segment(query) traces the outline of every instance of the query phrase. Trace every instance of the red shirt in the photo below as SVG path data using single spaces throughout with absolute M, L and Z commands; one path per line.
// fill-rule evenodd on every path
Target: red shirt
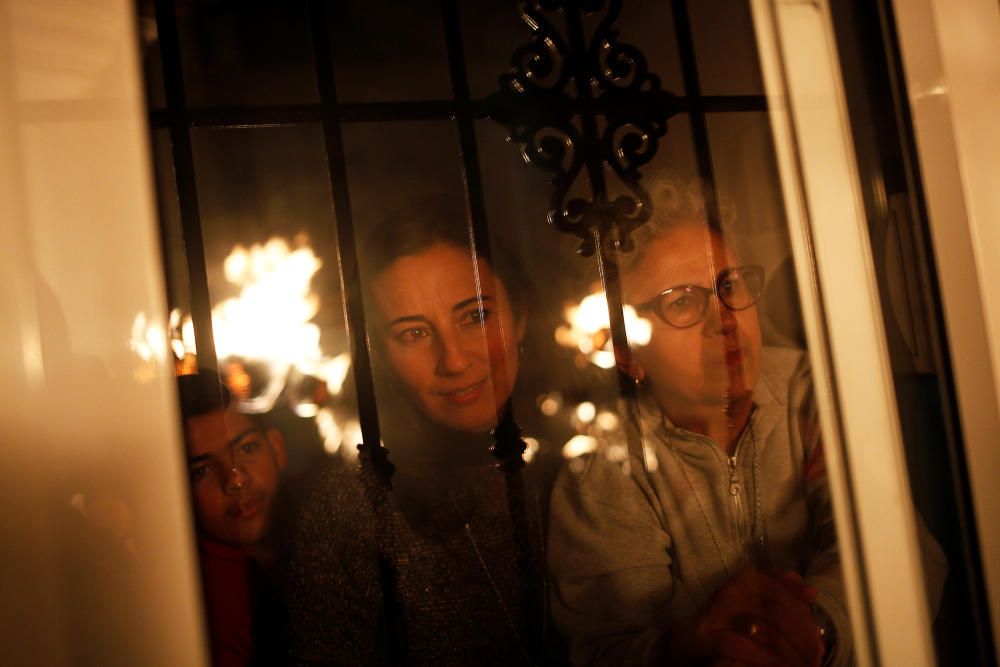
M 251 558 L 241 549 L 202 538 L 199 542 L 199 552 L 202 575 L 202 582 L 209 633 L 213 667 L 240 667 L 252 664 L 254 656 L 253 621 L 253 595 L 251 589 L 251 580 L 253 564 Z

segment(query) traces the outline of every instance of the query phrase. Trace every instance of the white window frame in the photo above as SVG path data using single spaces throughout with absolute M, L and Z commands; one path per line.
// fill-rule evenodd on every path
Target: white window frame
M 768 101 L 810 356 L 818 388 L 817 395 L 858 665 L 877 664 L 919 666 L 936 664 L 918 539 L 879 296 L 829 5 L 821 0 L 752 0 L 751 4 Z
M 954 381 L 994 641 L 1000 637 L 1000 523 L 995 518 L 1000 508 L 1000 298 L 1000 132 L 996 121 L 1000 111 L 1000 4 L 993 0 L 893 0 L 894 14 L 929 223 Z

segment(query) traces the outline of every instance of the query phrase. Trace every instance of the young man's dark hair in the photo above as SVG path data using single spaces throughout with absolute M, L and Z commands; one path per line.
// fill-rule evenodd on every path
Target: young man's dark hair
M 202 368 L 198 373 L 177 377 L 182 419 L 185 423 L 190 418 L 207 414 L 220 409 L 224 410 L 229 407 L 232 397 L 230 392 L 217 373 Z

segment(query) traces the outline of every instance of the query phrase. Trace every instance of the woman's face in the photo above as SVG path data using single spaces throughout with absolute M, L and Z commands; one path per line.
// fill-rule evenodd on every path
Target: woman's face
M 495 426 L 500 411 L 509 399 L 518 370 L 518 346 L 524 336 L 524 320 L 515 316 L 507 293 L 487 262 L 478 260 L 474 266 L 469 250 L 446 244 L 436 244 L 415 255 L 400 258 L 377 276 L 373 284 L 377 336 L 381 353 L 410 396 L 426 416 L 438 424 L 460 430 L 482 432 Z
M 730 310 L 713 294 L 709 299 L 704 319 L 689 328 L 675 328 L 650 312 L 644 314 L 652 323 L 652 334 L 648 346 L 633 346 L 633 356 L 644 374 L 648 387 L 662 409 L 676 422 L 681 415 L 704 414 L 705 409 L 714 410 L 727 402 L 748 399 L 760 375 L 761 336 L 756 305 L 741 311 Z M 626 301 L 634 305 L 647 302 L 669 288 L 690 284 L 713 289 L 721 272 L 740 266 L 740 262 L 717 234 L 709 232 L 705 225 L 692 222 L 678 226 L 650 242 L 644 258 L 622 275 Z

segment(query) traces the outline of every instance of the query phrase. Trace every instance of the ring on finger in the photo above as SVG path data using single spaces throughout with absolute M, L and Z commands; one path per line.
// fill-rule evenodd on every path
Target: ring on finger
M 759 634 L 761 629 L 759 620 L 749 614 L 743 614 L 733 618 L 733 630 L 738 633 L 750 638 L 752 638 Z

